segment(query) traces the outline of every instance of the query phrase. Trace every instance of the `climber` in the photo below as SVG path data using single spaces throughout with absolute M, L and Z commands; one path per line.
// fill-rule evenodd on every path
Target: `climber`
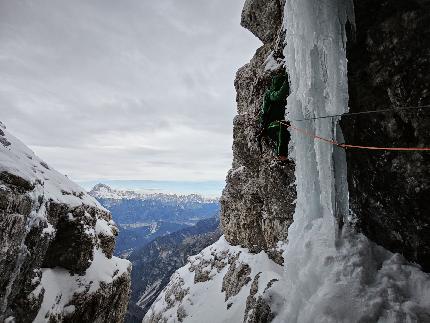
M 263 105 L 259 115 L 260 127 L 260 132 L 258 136 L 258 142 L 261 152 L 262 148 L 261 143 L 263 137 L 269 137 L 275 144 L 275 150 L 278 160 L 285 161 L 283 160 L 288 160 L 288 145 L 290 138 L 290 134 L 288 128 L 290 123 L 284 119 L 286 106 L 286 100 L 289 93 L 289 84 L 287 75 L 283 73 L 282 74 L 278 74 L 272 77 L 272 82 L 270 87 L 266 92 L 264 96 Z

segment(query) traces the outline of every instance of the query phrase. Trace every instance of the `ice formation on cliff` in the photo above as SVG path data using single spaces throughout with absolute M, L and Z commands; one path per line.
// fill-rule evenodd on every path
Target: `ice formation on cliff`
M 348 196 L 346 178 L 346 163 L 343 151 L 336 147 L 292 131 L 293 152 L 296 163 L 297 204 L 293 223 L 289 229 L 288 244 L 284 254 L 286 272 L 277 299 L 282 299 L 274 310 L 278 313 L 276 321 L 305 322 L 356 322 L 361 320 L 387 322 L 414 322 L 430 318 L 430 277 L 415 266 L 407 263 L 400 255 L 391 253 L 371 242 L 364 236 L 353 232 L 350 227 L 354 219 L 348 216 Z M 288 117 L 293 120 L 343 113 L 347 112 L 348 95 L 345 24 L 348 18 L 353 24 L 352 5 L 349 1 L 327 0 L 322 1 L 306 0 L 287 0 L 284 13 L 284 26 L 286 31 L 285 61 L 290 78 L 292 92 L 288 99 Z M 337 120 L 327 118 L 317 120 L 292 123 L 296 126 L 323 137 L 341 140 L 340 128 L 334 124 Z M 342 230 L 338 225 L 343 221 L 347 222 Z

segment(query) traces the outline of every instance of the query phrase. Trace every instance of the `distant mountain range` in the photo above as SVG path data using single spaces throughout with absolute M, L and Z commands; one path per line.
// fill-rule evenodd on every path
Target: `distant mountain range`
M 221 232 L 218 218 L 200 220 L 195 226 L 180 230 L 165 236 L 157 238 L 143 247 L 132 252 L 128 259 L 133 263 L 132 278 L 132 290 L 130 298 L 128 312 L 126 318 L 126 323 L 134 323 L 141 322 L 146 312 L 169 281 L 170 277 L 175 271 L 186 263 L 187 257 L 196 254 L 219 239 Z
M 161 291 L 167 284 L 174 271 L 186 263 L 187 257 L 198 253 L 203 249 L 217 240 L 221 235 L 219 224 L 219 200 L 211 198 L 206 198 L 196 194 L 184 195 L 157 193 L 144 193 L 128 190 L 118 190 L 104 184 L 96 184 L 88 194 L 94 197 L 106 208 L 110 211 L 119 229 L 119 235 L 117 239 L 115 254 L 130 260 L 133 264 L 132 275 L 132 289 L 126 321 L 128 323 L 141 322 L 146 312 Z
M 96 184 L 88 194 L 94 197 L 106 208 L 112 213 L 113 220 L 115 221 L 119 229 L 119 234 L 116 245 L 115 254 L 126 258 L 131 252 L 137 248 L 142 247 L 156 238 L 185 228 L 194 225 L 199 221 L 203 219 L 212 218 L 217 216 L 219 212 L 219 200 L 212 198 L 207 198 L 196 194 L 184 195 L 157 193 L 144 193 L 127 190 L 122 190 L 114 189 L 107 185 L 103 184 Z
M 184 195 L 197 194 L 205 196 L 219 197 L 225 185 L 225 181 L 216 181 L 212 180 L 206 181 L 193 181 L 151 180 L 114 180 L 104 179 L 100 181 L 78 181 L 78 184 L 85 188 L 88 192 L 96 185 L 100 183 L 106 184 L 112 188 L 119 190 L 128 190 L 138 192 L 140 192 L 174 194 Z
M 147 200 L 155 200 L 164 202 L 191 203 L 209 203 L 218 202 L 218 199 L 214 198 L 204 197 L 200 195 L 195 194 L 181 195 L 176 194 L 156 193 L 143 193 L 138 191 L 128 190 L 122 190 L 114 189 L 109 186 L 101 183 L 94 186 L 90 192 L 91 195 L 96 198 L 105 199 L 118 200 L 125 199 L 132 200 L 130 199 Z

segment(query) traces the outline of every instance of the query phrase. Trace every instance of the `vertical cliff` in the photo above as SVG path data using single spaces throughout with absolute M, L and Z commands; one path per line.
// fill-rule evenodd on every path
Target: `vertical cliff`
M 237 112 L 233 122 L 233 156 L 232 169 L 228 172 L 226 183 L 221 199 L 221 220 L 224 237 L 219 241 L 196 256 L 190 258 L 188 264 L 172 276 L 170 283 L 160 295 L 145 317 L 144 322 L 183 321 L 189 320 L 199 322 L 203 317 L 193 314 L 193 310 L 197 308 L 214 322 L 266 322 L 271 320 L 274 316 L 265 297 L 271 293 L 271 289 L 279 279 L 283 270 L 283 261 L 282 253 L 288 233 L 288 228 L 293 220 L 296 196 L 294 168 L 294 161 L 284 163 L 277 161 L 270 143 L 263 142 L 263 151 L 260 152 L 256 138 L 259 130 L 258 123 L 258 114 L 262 105 L 264 95 L 270 84 L 272 76 L 279 71 L 285 72 L 283 49 L 285 36 L 282 26 L 284 0 L 246 0 L 242 12 L 241 25 L 250 31 L 263 42 L 249 63 L 239 69 L 235 80 Z
M 130 285 L 130 262 L 112 256 L 117 230 L 109 213 L 79 187 L 64 176 L 54 170 L 17 139 L 7 132 L 6 127 L 0 123 L 0 321 L 13 322 L 121 322 L 125 315 Z
M 294 163 L 281 163 L 277 161 L 270 146 L 265 143 L 261 154 L 256 141 L 258 130 L 258 114 L 261 108 L 264 95 L 270 84 L 272 75 L 279 70 L 285 71 L 283 64 L 283 44 L 285 36 L 282 28 L 283 2 L 278 0 L 265 1 L 261 0 L 246 0 L 243 10 L 241 24 L 259 38 L 263 43 L 249 63 L 238 70 L 235 81 L 237 109 L 238 115 L 234 118 L 233 127 L 233 160 L 232 167 L 227 176 L 227 184 L 223 192 L 221 200 L 222 210 L 221 215 L 223 230 L 226 240 L 233 244 L 237 244 L 255 251 L 273 249 L 279 241 L 285 241 L 287 237 L 287 230 L 292 221 L 294 211 L 295 191 Z
M 412 110 L 402 110 L 395 107 L 416 107 L 430 104 L 430 1 L 381 1 L 355 1 L 356 28 L 350 30 L 350 41 L 347 48 L 349 102 L 350 112 L 358 112 L 389 109 L 389 112 L 342 117 L 342 129 L 347 143 L 371 146 L 406 147 L 430 147 L 430 109 Z M 351 210 L 356 214 L 359 228 L 372 240 L 392 251 L 401 253 L 409 259 L 422 265 L 426 271 L 430 271 L 430 224 L 428 198 L 430 194 L 430 153 L 416 152 L 363 151 L 347 150 L 348 178 Z

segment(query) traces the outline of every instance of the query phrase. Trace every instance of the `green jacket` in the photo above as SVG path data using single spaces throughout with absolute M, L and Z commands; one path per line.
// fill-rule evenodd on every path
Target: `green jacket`
M 283 76 L 276 76 L 272 78 L 272 83 L 269 89 L 266 91 L 263 102 L 263 106 L 259 117 L 261 125 L 263 129 L 267 129 L 271 123 L 275 121 L 284 120 L 285 116 L 286 100 L 289 93 L 289 88 L 288 77 L 281 75 Z

